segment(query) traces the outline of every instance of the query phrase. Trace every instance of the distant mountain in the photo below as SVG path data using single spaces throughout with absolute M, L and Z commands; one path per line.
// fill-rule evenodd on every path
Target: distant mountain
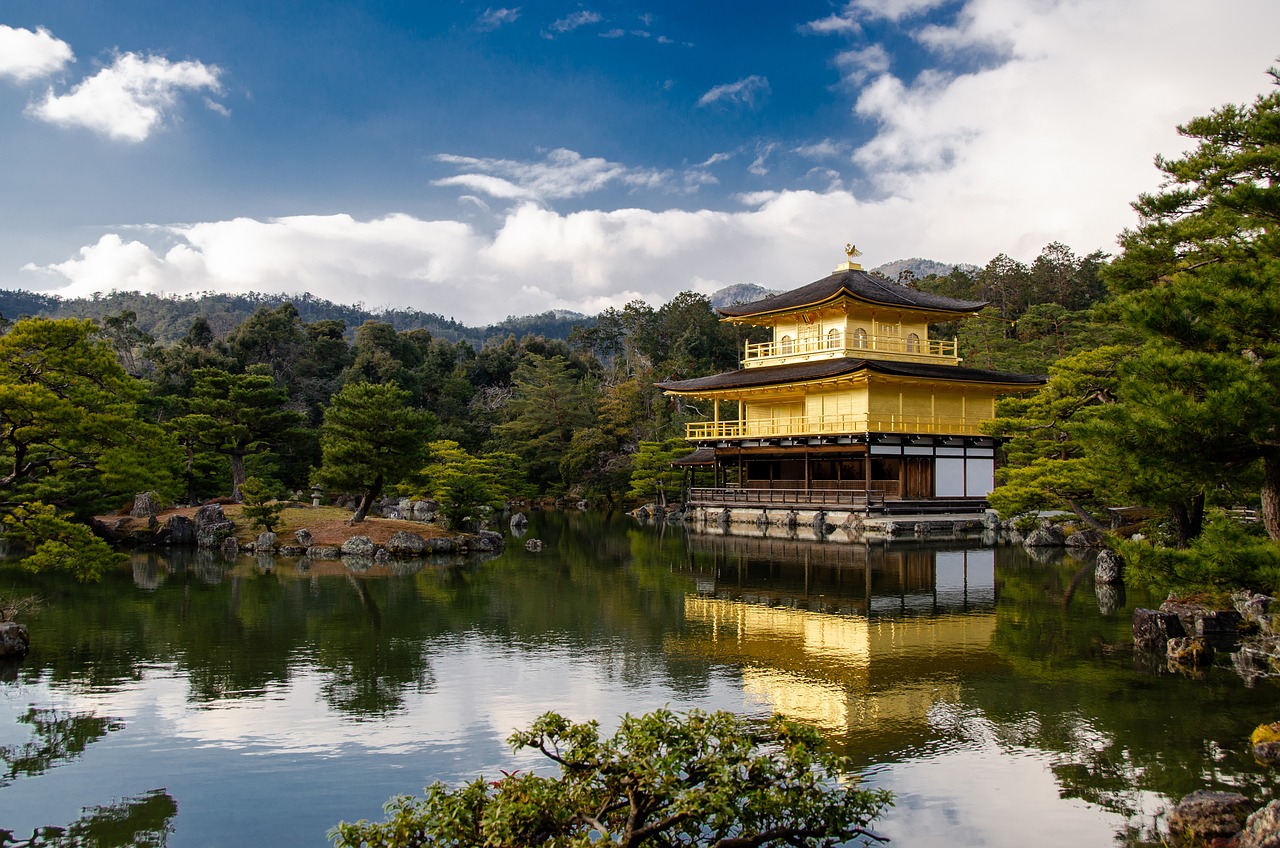
M 954 268 L 958 267 L 962 270 L 972 272 L 979 270 L 979 266 L 966 263 L 956 263 L 950 264 L 922 258 L 912 258 L 892 261 L 881 265 L 871 270 L 879 273 L 892 280 L 897 280 L 900 273 L 905 270 L 910 270 L 917 280 L 933 275 L 945 276 L 951 273 Z
M 327 319 L 345 321 L 349 338 L 366 321 L 380 321 L 392 324 L 399 331 L 426 329 L 434 337 L 453 342 L 465 340 L 478 347 L 493 337 L 540 335 L 550 339 L 566 339 L 575 325 L 595 323 L 593 318 L 565 310 L 555 310 L 538 315 L 515 317 L 484 327 L 473 328 L 437 314 L 407 309 L 369 310 L 362 307 L 339 304 L 307 294 L 295 295 L 240 295 L 209 293 L 186 297 L 119 292 L 87 298 L 67 298 L 17 290 L 0 290 L 0 317 L 12 320 L 25 316 L 58 318 L 73 317 L 97 319 L 131 309 L 137 316 L 137 327 L 162 343 L 173 343 L 184 337 L 196 317 L 203 317 L 220 339 L 260 308 L 274 308 L 286 302 L 293 304 L 304 324 Z
M 715 309 L 736 304 L 749 303 L 777 294 L 778 292 L 753 284 L 741 283 L 728 286 L 716 291 L 709 296 L 711 304 Z

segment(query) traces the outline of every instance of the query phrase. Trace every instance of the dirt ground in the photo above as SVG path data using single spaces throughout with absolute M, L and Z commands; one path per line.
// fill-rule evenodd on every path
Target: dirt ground
M 339 546 L 350 537 L 361 535 L 366 536 L 376 544 L 385 545 L 393 533 L 403 530 L 427 538 L 450 535 L 447 531 L 436 526 L 419 522 L 369 517 L 359 524 L 353 525 L 348 523 L 352 513 L 344 509 L 326 506 L 316 507 L 300 504 L 289 504 L 281 514 L 281 525 L 275 529 L 282 545 L 294 544 L 294 535 L 297 530 L 305 528 L 311 533 L 313 546 Z M 255 540 L 258 534 L 242 517 L 242 507 L 236 503 L 222 506 L 225 515 L 237 525 L 236 537 L 241 544 Z M 196 506 L 162 511 L 156 519 L 162 526 L 170 515 L 195 516 Z M 121 530 L 126 533 L 135 528 L 145 526 L 146 520 L 126 516 Z M 101 521 L 110 526 L 121 519 L 120 515 L 100 516 Z

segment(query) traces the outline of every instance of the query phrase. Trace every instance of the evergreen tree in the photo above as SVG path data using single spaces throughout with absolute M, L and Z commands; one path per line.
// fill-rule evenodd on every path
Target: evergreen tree
M 187 414 L 174 420 L 169 427 L 188 447 L 188 469 L 193 467 L 194 453 L 201 450 L 223 455 L 229 459 L 231 475 L 231 496 L 239 501 L 246 476 L 246 461 L 248 457 L 284 450 L 301 435 L 302 415 L 288 408 L 288 396 L 268 373 L 231 374 L 218 368 L 198 369 L 193 375 L 194 387 L 186 404 Z
M 566 482 L 561 472 L 561 463 L 576 430 L 593 425 L 595 416 L 591 407 L 592 392 L 563 356 L 546 357 L 531 353 L 520 362 L 513 376 L 512 395 L 505 408 L 506 421 L 493 429 L 496 447 L 519 454 L 526 461 L 529 478 L 542 486 Z
M 347 385 L 334 397 L 325 412 L 321 433 L 322 464 L 314 476 L 314 482 L 331 490 L 361 494 L 352 522 L 357 523 L 363 520 L 372 504 L 387 486 L 396 484 L 421 466 L 436 421 L 430 414 L 410 407 L 410 394 L 393 383 L 377 384 L 360 382 Z
M 1128 372 L 1132 393 L 1146 404 L 1142 439 L 1133 442 L 1151 461 L 1203 472 L 1210 463 L 1217 466 L 1216 476 L 1229 476 L 1257 463 L 1262 469 L 1261 513 L 1270 539 L 1280 540 L 1280 181 L 1280 92 L 1273 91 L 1244 106 L 1227 105 L 1178 128 L 1197 145 L 1183 157 L 1155 160 L 1166 179 L 1160 191 L 1142 195 L 1134 205 L 1140 216 L 1140 226 L 1121 235 L 1123 253 L 1104 273 L 1120 296 L 1119 305 L 1126 319 L 1151 339 L 1136 355 Z M 1272 70 L 1273 81 L 1280 84 L 1280 73 Z

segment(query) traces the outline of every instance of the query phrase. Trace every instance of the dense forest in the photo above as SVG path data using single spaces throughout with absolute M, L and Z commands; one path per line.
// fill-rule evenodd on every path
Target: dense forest
M 686 292 L 657 308 L 638 301 L 587 319 L 549 313 L 474 332 L 438 316 L 407 312 L 373 314 L 311 298 L 161 298 L 133 294 L 70 302 L 8 292 L 0 348 L 0 502 L 9 538 L 20 543 L 55 538 L 62 547 L 42 547 L 48 565 L 63 565 L 86 540 L 83 526 L 64 521 L 119 507 L 138 490 L 152 489 L 171 502 L 196 502 L 216 496 L 283 494 L 315 486 L 359 497 L 358 518 L 384 492 L 436 497 L 453 517 L 512 496 L 566 496 L 612 507 L 653 495 L 672 459 L 688 450 L 682 426 L 706 411 L 664 396 L 654 383 L 736 369 L 745 342 L 763 340 L 762 331 L 721 322 L 707 296 Z M 1138 507 L 1150 517 L 1144 542 L 1116 541 L 1126 555 L 1162 585 L 1280 587 L 1280 235 L 1275 226 L 1280 165 L 1280 94 L 1271 93 L 1246 106 L 1228 106 L 1179 129 L 1197 145 L 1181 159 L 1157 159 L 1167 185 L 1136 201 L 1141 225 L 1122 234 L 1116 257 L 1049 243 L 1030 264 L 1000 254 L 983 265 L 918 276 L 903 263 L 895 283 L 989 304 L 970 320 L 931 328 L 943 338 L 955 336 L 967 366 L 1050 375 L 1044 391 L 1003 401 L 990 432 L 1005 439 L 1005 465 L 991 503 L 1005 516 L 1059 509 L 1080 522 L 1106 531 L 1115 507 Z

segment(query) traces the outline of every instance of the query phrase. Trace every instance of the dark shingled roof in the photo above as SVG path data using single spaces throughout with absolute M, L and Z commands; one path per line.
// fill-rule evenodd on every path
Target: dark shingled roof
M 1048 378 L 1040 375 L 1028 375 L 946 365 L 852 358 L 839 358 L 815 362 L 743 369 L 700 378 L 664 382 L 654 384 L 665 391 L 691 392 L 768 386 L 841 376 L 865 370 L 887 375 L 969 382 L 978 382 L 1023 385 L 1030 388 L 1044 384 Z
M 874 303 L 900 307 L 952 312 L 975 312 L 985 306 L 986 302 L 961 300 L 914 290 L 900 284 L 877 277 L 860 270 L 836 271 L 827 277 L 802 287 L 750 303 L 722 307 L 716 310 L 726 317 L 743 317 L 809 306 L 829 301 L 842 293 Z
M 684 456 L 671 462 L 671 466 L 692 466 L 711 465 L 715 463 L 716 452 L 714 448 L 704 447 L 699 447 L 691 453 Z

